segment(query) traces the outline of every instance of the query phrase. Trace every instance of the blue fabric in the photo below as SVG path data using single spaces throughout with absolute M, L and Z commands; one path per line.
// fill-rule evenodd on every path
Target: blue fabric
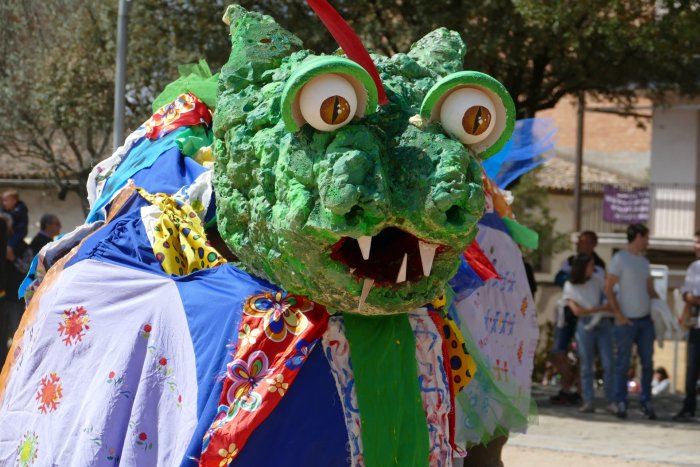
M 466 260 L 462 256 L 460 266 L 455 276 L 450 279 L 449 284 L 455 294 L 455 300 L 459 301 L 467 297 L 476 290 L 485 284 L 485 283 L 473 269 L 469 265 Z
M 614 332 L 615 347 L 614 380 L 615 389 L 614 394 L 615 401 L 627 403 L 628 387 L 628 372 L 630 364 L 632 345 L 636 344 L 639 358 L 642 369 L 640 402 L 644 403 L 651 400 L 651 384 L 653 373 L 653 348 L 655 333 L 652 319 L 648 316 L 640 319 L 630 319 L 631 325 L 614 325 Z
M 39 258 L 37 253 L 31 262 L 30 267 L 24 279 L 20 285 L 18 292 L 18 297 L 24 298 L 27 287 L 33 282 L 36 276 L 36 271 L 38 264 L 38 260 Z
M 195 354 L 198 388 L 197 408 L 199 421 L 181 465 L 194 466 L 201 453 L 203 436 L 215 417 L 223 387 L 223 380 L 233 347 L 237 343 L 243 305 L 244 301 L 251 295 L 276 289 L 266 282 L 255 278 L 229 264 L 200 271 L 189 275 L 175 278 L 185 311 Z
M 65 266 L 69 267 L 78 262 L 88 258 L 112 263 L 140 270 L 151 272 L 160 276 L 167 276 L 154 254 L 140 216 L 140 207 L 150 204 L 138 194 L 134 194 L 121 211 L 126 213 L 118 217 L 88 238 L 84 241 L 79 250 Z
M 135 174 L 144 169 L 151 167 L 161 154 L 174 147 L 177 151 L 176 138 L 187 129 L 183 127 L 175 130 L 166 135 L 161 139 L 154 141 L 145 138 L 136 143 L 126 155 L 115 171 L 106 182 L 100 196 L 96 201 L 87 217 L 86 223 L 94 222 L 96 220 L 103 220 L 102 209 L 111 201 L 113 197 Z
M 483 225 L 500 231 L 509 235 L 510 236 L 509 232 L 506 226 L 500 216 L 495 212 L 484 214 L 484 216 L 479 220 L 479 225 Z
M 155 257 L 140 217 L 140 208 L 151 204 L 135 193 L 124 205 L 114 220 L 87 239 L 78 252 L 67 265 L 68 266 L 86 258 L 98 259 L 153 272 L 159 275 L 166 275 Z M 183 156 L 175 146 L 164 153 L 153 162 L 152 166 L 135 174 L 133 178 L 135 185 L 151 193 L 161 193 L 174 194 L 184 186 L 191 184 L 197 177 L 207 170 L 190 158 Z
M 136 186 L 144 189 L 150 193 L 160 193 L 173 194 L 177 192 L 182 188 L 192 183 L 196 178 L 207 170 L 202 166 L 192 159 L 182 155 L 177 147 L 173 147 L 161 155 L 148 170 L 141 170 L 132 177 Z
M 505 188 L 518 177 L 542 164 L 555 155 L 553 138 L 556 131 L 553 124 L 553 120 L 549 118 L 532 118 L 517 121 L 511 138 L 502 150 L 482 163 L 485 173 L 501 188 Z
M 264 422 L 253 433 L 232 466 L 265 466 L 288 467 L 325 466 L 349 466 L 348 439 L 341 402 L 327 361 L 323 354 L 323 347 L 318 343 L 313 350 L 291 386 L 276 408 Z M 300 424 L 305 429 L 299 430 Z
M 576 339 L 581 368 L 581 389 L 584 402 L 593 402 L 595 393 L 594 388 L 595 373 L 594 365 L 597 349 L 602 365 L 605 396 L 608 402 L 614 402 L 613 385 L 613 330 L 614 324 L 612 318 L 604 318 L 593 328 L 589 330 L 584 328 L 593 320 L 592 316 L 579 317 L 576 332 Z

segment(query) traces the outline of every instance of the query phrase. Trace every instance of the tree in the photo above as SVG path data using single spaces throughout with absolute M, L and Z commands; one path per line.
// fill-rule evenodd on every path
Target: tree
M 464 65 L 489 73 L 504 83 L 516 100 L 519 117 L 534 116 L 537 111 L 553 107 L 564 95 L 585 92 L 629 105 L 642 88 L 659 97 L 669 90 L 685 93 L 698 92 L 700 37 L 700 0 L 592 0 L 584 3 L 574 0 L 484 0 L 478 3 L 449 0 L 332 0 L 332 4 L 344 15 L 369 47 L 387 54 L 407 51 L 411 43 L 441 25 L 460 32 L 469 48 Z M 0 149 L 18 158 L 36 160 L 48 171 L 58 190 L 76 189 L 85 200 L 85 180 L 93 164 L 111 154 L 117 0 L 6 0 L 0 4 L 0 94 Z M 150 102 L 167 83 L 177 78 L 177 65 L 205 58 L 215 71 L 226 61 L 230 48 L 226 26 L 220 20 L 228 0 L 131 0 L 127 78 L 127 128 L 134 129 L 151 114 Z M 240 0 L 242 6 L 270 14 L 314 50 L 330 52 L 338 47 L 303 0 Z M 78 186 L 66 182 L 78 179 Z
M 536 269 L 540 269 L 545 258 L 549 258 L 554 254 L 565 250 L 570 244 L 567 234 L 558 233 L 555 229 L 556 219 L 551 216 L 547 201 L 548 194 L 547 189 L 537 185 L 537 173 L 539 169 L 534 170 L 522 176 L 510 187 L 514 197 L 513 212 L 518 222 L 529 227 L 539 234 L 539 244 L 537 250 L 527 250 L 523 252 L 524 259 L 531 263 Z
M 477 69 L 492 75 L 504 84 L 516 101 L 519 117 L 533 117 L 538 111 L 553 107 L 562 97 L 583 92 L 629 105 L 641 89 L 649 91 L 658 99 L 667 89 L 684 93 L 698 93 L 700 80 L 700 28 L 700 2 L 667 0 L 593 0 L 585 2 L 574 0 L 485 0 L 478 2 L 465 2 L 457 0 L 414 1 L 408 0 L 379 1 L 374 0 L 354 1 L 336 1 L 368 45 L 386 53 L 405 52 L 413 41 L 436 27 L 443 26 L 460 32 L 468 47 L 465 69 Z
M 77 191 L 87 213 L 86 182 L 92 166 L 111 154 L 114 91 L 117 3 L 98 0 L 9 0 L 0 4 L 0 102 L 0 150 L 17 158 L 33 162 L 41 173 L 51 179 L 59 192 Z M 212 20 L 212 13 L 223 11 L 224 1 L 142 0 L 134 3 L 130 15 L 130 29 L 127 94 L 127 126 L 135 130 L 151 113 L 151 101 L 166 84 L 176 78 L 177 64 L 196 61 L 203 56 L 220 67 L 228 55 L 226 27 L 218 18 Z
M 111 125 L 110 81 L 112 74 L 109 53 L 112 49 L 105 32 L 113 21 L 114 15 L 108 10 L 98 13 L 89 7 L 89 2 L 64 2 L 60 5 L 56 2 L 38 2 L 33 1 L 10 1 L 3 4 L 0 11 L 3 22 L 0 56 L 0 97 L 3 118 L 0 122 L 0 149 L 17 157 L 41 162 L 60 192 L 75 188 L 85 198 L 85 184 L 73 185 L 68 182 L 74 179 L 85 181 L 93 163 L 105 154 L 108 143 L 107 134 Z M 62 15 L 62 5 L 87 16 L 81 18 Z M 53 27 L 60 21 L 62 27 Z

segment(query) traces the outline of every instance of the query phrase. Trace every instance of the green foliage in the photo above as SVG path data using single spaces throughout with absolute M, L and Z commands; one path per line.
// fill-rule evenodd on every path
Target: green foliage
M 700 63 L 696 58 L 700 47 L 700 2 L 664 0 L 593 0 L 584 2 L 575 0 L 485 0 L 477 2 L 467 2 L 456 0 L 402 0 L 372 1 L 333 1 L 350 21 L 368 45 L 387 53 L 406 51 L 413 40 L 440 26 L 460 32 L 468 47 L 464 69 L 477 69 L 491 75 L 504 84 L 513 96 L 521 117 L 533 116 L 537 111 L 553 107 L 563 96 L 583 91 L 630 105 L 635 97 L 635 91 L 640 88 L 648 89 L 660 97 L 664 90 L 671 89 L 689 93 L 697 92 Z
M 369 46 L 386 54 L 407 51 L 413 41 L 441 25 L 459 32 L 469 47 L 464 68 L 482 70 L 502 82 L 514 97 L 520 118 L 554 106 L 563 96 L 583 91 L 630 105 L 641 86 L 659 97 L 668 89 L 688 93 L 697 92 L 700 63 L 695 57 L 700 49 L 700 1 L 696 0 L 551 0 L 484 0 L 476 3 L 457 0 L 331 0 Z M 112 153 L 113 88 L 118 0 L 6 0 L 0 3 L 0 104 L 0 149 L 19 158 L 40 161 L 60 187 L 66 188 L 65 179 L 84 180 L 93 164 Z M 215 73 L 226 62 L 230 49 L 226 27 L 220 19 L 229 0 L 132 0 L 129 18 L 129 48 L 127 78 L 127 130 L 133 130 L 150 115 L 150 103 L 166 84 L 177 78 L 177 65 L 206 59 Z M 303 0 L 240 0 L 241 5 L 273 16 L 282 26 L 298 35 L 308 48 L 327 53 L 338 47 Z
M 538 169 L 521 177 L 512 191 L 514 198 L 513 208 L 514 214 L 518 222 L 536 231 L 539 235 L 539 247 L 535 250 L 527 250 L 523 252 L 526 260 L 532 264 L 536 269 L 540 268 L 544 259 L 564 250 L 569 247 L 568 235 L 555 231 L 556 220 L 551 216 L 547 201 L 548 195 L 546 188 L 538 186 L 536 180 Z

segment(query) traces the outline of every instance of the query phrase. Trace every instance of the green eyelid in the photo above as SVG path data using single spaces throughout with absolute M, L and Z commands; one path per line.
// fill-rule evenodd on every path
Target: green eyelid
M 472 146 L 482 160 L 487 159 L 502 149 L 511 136 L 514 128 L 516 112 L 514 102 L 506 89 L 500 82 L 488 75 L 474 71 L 464 71 L 451 74 L 439 80 L 428 92 L 421 105 L 420 116 L 427 121 L 439 120 L 439 116 L 435 115 L 444 99 L 455 89 L 463 87 L 469 87 L 486 92 L 492 99 L 497 98 L 496 104 L 501 103 L 503 112 L 500 133 L 495 140 L 476 144 Z
M 295 132 L 300 130 L 299 117 L 295 118 L 295 101 L 304 85 L 317 76 L 327 74 L 338 74 L 350 79 L 352 85 L 360 84 L 366 93 L 366 103 L 364 110 L 360 116 L 373 114 L 377 110 L 378 100 L 377 90 L 374 82 L 368 72 L 357 63 L 344 57 L 322 56 L 310 59 L 299 67 L 289 78 L 284 88 L 282 95 L 281 108 L 282 118 L 288 131 Z M 364 97 L 358 95 L 358 101 Z

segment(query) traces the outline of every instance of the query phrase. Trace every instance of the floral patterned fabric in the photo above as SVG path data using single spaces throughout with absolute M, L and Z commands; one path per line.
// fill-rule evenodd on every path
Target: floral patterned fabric
M 279 292 L 251 296 L 245 301 L 238 342 L 233 359 L 227 366 L 227 371 L 219 406 L 219 412 L 205 436 L 200 464 L 204 466 L 222 466 L 231 464 L 245 444 L 251 433 L 270 413 L 285 395 L 301 367 L 316 343 L 326 330 L 329 315 L 324 308 L 302 297 Z
M 159 108 L 144 125 L 146 132 L 146 137 L 152 140 L 157 139 L 168 132 L 180 127 L 187 126 L 187 127 L 200 124 L 211 125 L 212 115 L 210 110 L 201 100 L 191 93 L 184 93 L 179 96 L 173 101 Z
M 356 391 L 354 389 L 355 381 L 350 360 L 349 343 L 345 334 L 344 322 L 342 316 L 334 316 L 329 319 L 328 329 L 322 338 L 323 348 L 338 390 L 343 409 L 349 444 L 352 465 L 358 467 L 364 467 L 364 459 L 362 452 L 361 423 Z
M 35 297 L 23 320 L 24 333 L 15 346 L 5 392 L 0 394 L 0 465 L 139 465 L 176 465 L 182 459 L 197 420 L 196 396 L 198 389 L 192 341 L 181 339 L 188 327 L 177 288 L 170 280 L 116 265 L 87 259 L 64 270 L 50 287 Z

